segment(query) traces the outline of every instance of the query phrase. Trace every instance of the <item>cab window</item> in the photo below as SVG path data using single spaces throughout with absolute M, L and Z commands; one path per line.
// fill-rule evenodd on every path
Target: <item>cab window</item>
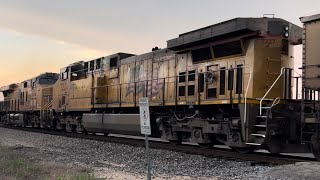
M 68 79 L 68 75 L 69 67 L 68 68 L 67 67 L 65 71 L 61 73 L 61 80 L 65 80 Z
M 242 54 L 243 52 L 242 47 L 240 39 L 239 41 L 235 41 L 222 44 L 220 44 L 212 46 L 213 51 L 214 55 L 215 58 L 219 58 L 229 56 Z
M 82 64 L 78 64 L 71 67 L 71 81 L 79 80 L 85 78 L 85 73 L 84 66 Z
M 118 65 L 118 57 L 112 57 L 114 58 L 110 58 L 110 70 L 112 68 L 116 68 Z

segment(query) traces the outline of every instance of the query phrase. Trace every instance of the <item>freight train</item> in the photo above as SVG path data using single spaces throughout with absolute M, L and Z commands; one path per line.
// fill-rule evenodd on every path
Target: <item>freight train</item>
M 280 18 L 236 18 L 182 34 L 175 38 L 167 41 L 167 47 L 163 49 L 156 47 L 150 52 L 139 55 L 127 53 L 118 53 L 88 61 L 76 62 L 60 69 L 60 73 L 45 73 L 25 81 L 0 88 L 5 100 L 0 103 L 0 118 L 4 124 L 42 128 L 49 128 L 78 133 L 113 133 L 133 135 L 140 135 L 139 106 L 139 99 L 146 96 L 149 100 L 152 136 L 162 138 L 176 144 L 186 141 L 193 142 L 204 148 L 209 148 L 215 145 L 222 144 L 242 153 L 247 153 L 259 148 L 268 149 L 271 153 L 294 152 L 312 152 L 320 160 L 318 101 L 317 92 L 320 88 L 318 83 L 319 53 L 315 49 L 319 39 L 319 15 L 301 18 L 305 24 L 304 29 Z M 294 45 L 304 45 L 302 76 L 294 71 Z M 301 98 L 293 95 L 293 86 L 298 87 L 298 78 L 302 79 L 302 89 Z

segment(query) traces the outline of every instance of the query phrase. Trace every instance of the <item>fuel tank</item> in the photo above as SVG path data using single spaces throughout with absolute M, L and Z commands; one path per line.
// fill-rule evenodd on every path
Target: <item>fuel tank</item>
M 108 114 L 96 113 L 92 114 L 86 113 L 88 114 L 83 114 L 82 121 L 83 126 L 86 131 L 91 132 L 112 133 L 118 134 L 135 135 L 141 135 L 140 130 L 140 118 L 139 114 Z

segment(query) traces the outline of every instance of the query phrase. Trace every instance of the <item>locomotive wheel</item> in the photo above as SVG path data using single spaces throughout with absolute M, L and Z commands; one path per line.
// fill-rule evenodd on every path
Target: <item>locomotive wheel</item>
M 313 154 L 317 160 L 320 160 L 320 144 L 319 140 L 320 138 L 320 134 L 314 134 L 313 136 L 312 134 L 311 141 L 311 145 L 310 143 L 311 149 L 311 150 Z
M 72 131 L 71 127 L 70 122 L 67 122 L 66 127 L 66 132 L 67 132 L 71 133 Z
M 63 130 L 62 129 L 60 120 L 56 120 L 55 123 L 56 124 L 55 129 L 59 131 Z
M 182 138 L 182 133 L 180 132 L 175 132 L 174 131 L 173 136 L 177 138 L 176 140 L 169 140 L 170 143 L 174 145 L 180 145 L 182 142 L 183 136 Z
M 231 149 L 237 152 L 242 154 L 246 154 L 254 152 L 255 148 L 253 147 L 230 147 Z

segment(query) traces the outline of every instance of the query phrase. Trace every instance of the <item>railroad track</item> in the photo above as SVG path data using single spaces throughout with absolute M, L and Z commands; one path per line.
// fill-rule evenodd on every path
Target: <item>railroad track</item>
M 154 141 L 150 140 L 149 144 L 150 148 L 168 150 L 190 154 L 195 154 L 204 156 L 212 158 L 217 158 L 230 160 L 241 161 L 247 161 L 251 162 L 251 165 L 279 165 L 290 164 L 298 162 L 315 161 L 317 160 L 315 158 L 277 154 L 257 152 L 249 154 L 242 154 L 233 151 L 229 149 L 221 148 L 204 149 L 194 145 L 189 145 L 185 144 L 172 146 L 169 142 L 158 141 Z M 34 129 L 26 127 L 8 126 L 0 125 L 2 127 L 11 129 L 27 131 L 31 132 L 62 136 L 74 138 L 78 138 L 92 140 L 102 141 L 114 143 L 118 143 L 130 145 L 135 146 L 145 146 L 145 141 L 141 138 L 130 138 L 124 137 L 106 136 L 94 135 L 90 134 L 86 135 L 84 134 L 70 133 L 52 130 L 46 129 Z

